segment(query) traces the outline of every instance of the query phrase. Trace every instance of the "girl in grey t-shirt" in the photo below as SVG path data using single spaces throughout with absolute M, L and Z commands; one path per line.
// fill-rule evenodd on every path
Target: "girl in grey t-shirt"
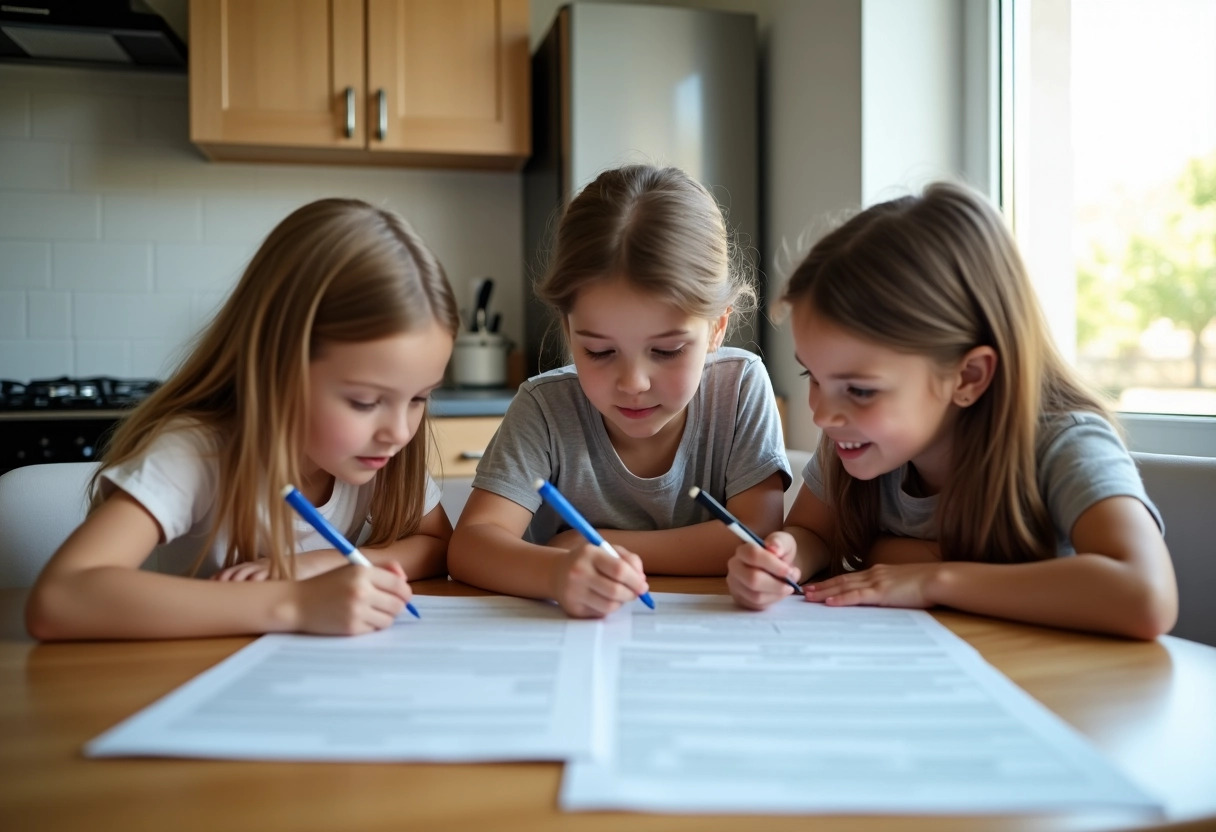
M 647 590 L 645 574 L 723 575 L 736 539 L 686 494 L 695 485 L 719 499 L 745 523 L 764 535 L 781 527 L 784 490 L 790 480 L 773 393 L 763 365 L 753 353 L 721 346 L 731 317 L 754 298 L 748 282 L 731 269 L 727 231 L 720 209 L 705 189 L 678 169 L 631 166 L 603 173 L 571 202 L 558 228 L 553 263 L 536 293 L 554 309 L 573 360 L 571 365 L 533 378 L 522 386 L 479 465 L 472 494 L 455 529 L 448 555 L 452 577 L 501 593 L 555 600 L 573 617 L 603 617 Z M 618 560 L 569 529 L 532 488 L 538 478 L 551 481 L 622 556 Z
M 804 587 L 807 599 L 832 605 L 947 606 L 986 615 L 1148 639 L 1171 630 L 1177 614 L 1177 585 L 1157 515 L 1102 403 L 1077 381 L 1054 347 L 1010 232 L 986 200 L 966 188 L 942 183 L 928 187 L 922 196 L 892 200 L 864 211 L 817 243 L 792 275 L 784 297 L 791 304 L 796 356 L 810 377 L 809 404 L 823 436 L 785 526 L 767 546 L 740 546 L 729 567 L 728 586 L 741 605 L 759 609 L 790 593 L 783 579 L 828 571 L 832 576 Z

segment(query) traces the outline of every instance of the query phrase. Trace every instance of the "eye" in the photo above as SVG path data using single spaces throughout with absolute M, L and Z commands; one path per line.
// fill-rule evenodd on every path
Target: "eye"
M 585 355 L 590 359 L 594 361 L 600 361 L 608 358 L 613 354 L 613 350 L 594 351 L 590 349 L 584 348 Z
M 374 409 L 378 405 L 378 400 L 369 402 L 352 399 L 349 399 L 348 401 L 353 410 L 360 412 L 368 412 Z
M 811 378 L 811 374 L 810 374 L 809 370 L 804 369 L 798 373 L 799 377 L 806 378 Z M 814 382 L 813 378 L 811 382 Z
M 419 396 L 411 398 L 410 402 L 411 405 L 421 405 L 426 404 L 429 400 L 429 396 Z
M 872 398 L 877 394 L 876 390 L 868 388 L 861 388 L 850 385 L 847 389 L 848 394 L 858 399 L 864 400 Z
M 686 346 L 682 345 L 674 349 L 667 350 L 655 348 L 652 351 L 656 358 L 663 360 L 668 360 L 676 358 L 683 354 Z

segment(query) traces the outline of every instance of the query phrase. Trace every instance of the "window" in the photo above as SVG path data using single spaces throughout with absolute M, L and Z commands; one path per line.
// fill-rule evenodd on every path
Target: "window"
M 1216 2 L 1203 0 L 1007 0 L 1001 6 L 1001 193 L 1061 349 L 1090 382 L 1107 391 L 1125 413 L 1188 414 L 1216 439 L 1216 347 L 1216 47 Z M 1183 448 L 1141 448 L 1172 452 L 1213 453 L 1195 445 Z

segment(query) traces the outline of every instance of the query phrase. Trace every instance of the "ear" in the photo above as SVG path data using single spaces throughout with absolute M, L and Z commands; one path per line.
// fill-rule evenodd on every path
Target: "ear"
M 722 315 L 715 319 L 711 319 L 710 326 L 709 351 L 717 350 L 722 344 L 724 340 L 730 316 L 733 311 L 733 307 L 728 307 Z
M 955 386 L 951 396 L 953 403 L 960 407 L 968 407 L 982 396 L 993 380 L 998 360 L 995 350 L 989 346 L 978 346 L 967 352 L 960 361 Z

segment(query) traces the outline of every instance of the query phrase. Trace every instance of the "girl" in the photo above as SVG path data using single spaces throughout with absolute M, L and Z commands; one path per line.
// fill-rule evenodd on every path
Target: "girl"
M 26 611 L 27 628 L 38 639 L 161 638 L 271 632 L 360 633 L 387 627 L 412 595 L 405 578 L 442 574 L 450 527 L 425 468 L 425 444 L 409 442 L 424 427 L 426 395 L 441 382 L 458 324 L 458 311 L 440 265 L 400 217 L 356 200 L 326 199 L 299 208 L 273 230 L 184 365 L 121 424 L 91 485 L 92 511 L 49 562 L 33 589 Z M 337 528 L 358 544 L 362 529 L 374 570 L 351 565 L 290 510 L 279 494 L 286 483 L 294 483 Z M 202 543 L 192 573 L 219 580 L 191 580 L 189 561 L 170 565 L 177 576 L 139 570 L 155 546 L 183 535 Z
M 603 173 L 571 202 L 558 227 L 552 267 L 537 287 L 537 295 L 556 311 L 574 364 L 532 378 L 521 387 L 477 470 L 473 491 L 454 532 L 449 561 L 453 577 L 498 592 L 555 600 L 572 617 L 601 617 L 648 590 L 643 571 L 684 575 L 722 575 L 734 546 L 732 534 L 686 495 L 696 485 L 723 501 L 740 520 L 765 534 L 780 527 L 784 489 L 790 479 L 773 394 L 763 366 L 755 354 L 721 346 L 732 310 L 755 297 L 747 283 L 730 269 L 727 231 L 720 209 L 707 190 L 677 169 L 631 166 Z M 538 477 L 552 481 L 625 558 L 617 561 L 567 528 L 531 487 Z
M 919 197 L 897 199 L 866 210 L 820 241 L 792 274 L 784 299 L 791 306 L 796 357 L 810 376 L 809 403 L 822 436 L 784 530 L 767 539 L 767 548 L 740 545 L 728 568 L 731 593 L 744 607 L 761 609 L 789 593 L 780 577 L 812 575 L 827 567 L 833 576 L 804 588 L 806 599 L 831 605 L 944 606 L 1035 623 L 1150 639 L 1171 629 L 1177 615 L 1177 589 L 1159 518 L 1104 406 L 1076 380 L 1053 346 L 1016 247 L 999 214 L 981 197 L 959 186 L 935 184 Z

